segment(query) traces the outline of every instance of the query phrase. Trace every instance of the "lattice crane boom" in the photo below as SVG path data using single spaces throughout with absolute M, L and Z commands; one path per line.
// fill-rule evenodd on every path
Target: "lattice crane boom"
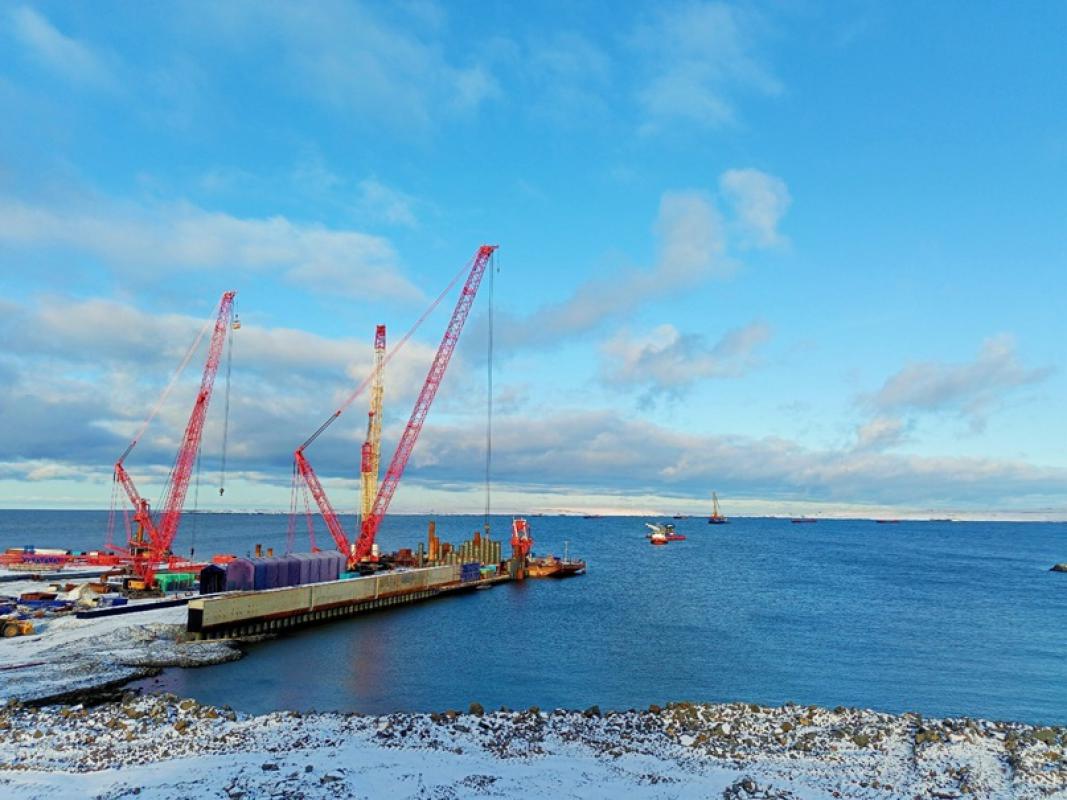
M 177 534 L 185 500 L 202 437 L 203 430 L 226 337 L 231 322 L 235 292 L 227 291 L 222 295 L 215 321 L 200 386 L 175 459 L 164 494 L 161 511 L 155 521 L 151 517 L 148 500 L 142 497 L 123 463 L 143 433 L 143 427 L 116 463 L 114 471 L 115 480 L 120 484 L 134 508 L 134 518 L 138 525 L 137 540 L 128 542 L 135 572 L 149 587 L 153 583 L 156 564 L 167 556 Z M 157 404 L 149 418 L 159 409 Z M 163 397 L 171 390 L 169 385 Z M 188 361 L 191 351 L 182 366 Z
M 495 245 L 482 245 L 472 260 L 468 276 L 413 410 L 380 486 L 371 511 L 363 518 L 359 537 L 354 548 L 354 560 L 360 560 L 369 556 L 378 530 L 402 476 L 452 356 L 493 252 L 497 249 Z
M 340 520 L 315 472 L 306 458 L 302 449 L 297 449 L 294 455 L 296 467 L 318 506 L 328 529 L 339 551 L 351 558 L 351 546 Z
M 365 519 L 371 512 L 377 491 L 380 472 L 380 447 L 384 390 L 384 365 L 386 341 L 386 325 L 377 325 L 374 346 L 374 369 L 366 438 L 361 449 L 361 497 L 360 520 Z
M 157 536 L 153 544 L 153 553 L 161 556 L 169 550 L 177 533 L 187 492 L 199 449 L 216 377 L 230 324 L 235 292 L 227 291 L 222 297 L 211 338 L 199 390 L 184 433 L 165 494 L 157 531 Z

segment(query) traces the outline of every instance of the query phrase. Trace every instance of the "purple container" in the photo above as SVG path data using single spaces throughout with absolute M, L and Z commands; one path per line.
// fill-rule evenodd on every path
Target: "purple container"
M 287 586 L 293 586 L 301 585 L 301 562 L 294 554 L 284 557 L 287 574 Z
M 298 553 L 292 555 L 298 565 L 299 573 L 299 579 L 296 585 L 304 585 L 310 583 L 311 563 L 310 554 L 306 553 Z
M 318 553 L 312 553 L 308 555 L 309 572 L 308 583 L 317 583 L 321 581 L 322 568 L 321 570 L 322 561 Z
M 246 591 L 254 589 L 254 565 L 249 559 L 238 558 L 230 562 L 226 568 L 226 575 L 225 590 L 230 591 Z
M 267 561 L 264 557 L 251 559 L 254 568 L 253 583 L 252 589 L 258 591 L 271 588 L 268 582 Z
M 339 552 L 332 553 L 331 566 L 331 576 L 330 580 L 338 580 L 345 568 L 347 559 Z

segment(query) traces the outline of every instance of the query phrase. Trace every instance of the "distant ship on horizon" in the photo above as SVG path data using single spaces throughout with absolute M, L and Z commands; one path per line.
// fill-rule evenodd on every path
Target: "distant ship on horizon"
M 712 493 L 713 505 L 713 510 L 711 515 L 708 520 L 708 524 L 726 524 L 729 522 L 728 518 L 724 516 L 720 513 L 719 504 L 716 491 Z

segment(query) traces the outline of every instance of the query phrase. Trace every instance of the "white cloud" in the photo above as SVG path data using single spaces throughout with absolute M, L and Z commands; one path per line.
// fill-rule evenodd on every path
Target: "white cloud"
M 777 94 L 781 88 L 779 82 L 757 53 L 762 21 L 749 7 L 740 7 L 721 2 L 689 2 L 658 10 L 654 19 L 637 31 L 632 41 L 647 58 L 647 73 L 638 93 L 638 99 L 650 121 L 644 129 L 660 128 L 675 119 L 694 122 L 707 127 L 715 127 L 734 122 L 736 114 L 731 95 L 740 90 L 750 90 L 765 94 Z
M 955 412 L 968 419 L 974 428 L 982 428 L 989 412 L 1009 393 L 1023 386 L 1043 380 L 1052 372 L 1049 368 L 1026 368 L 1018 357 L 1014 338 L 1004 333 L 986 340 L 974 361 L 961 363 L 923 362 L 908 365 L 887 379 L 876 393 L 861 399 L 864 404 L 878 412 Z
M 383 184 L 374 177 L 370 177 L 359 183 L 360 199 L 360 208 L 370 216 L 381 219 L 391 224 L 412 228 L 417 227 L 418 221 L 413 210 L 415 201 L 411 196 Z
M 744 169 L 732 169 L 723 173 L 719 183 L 721 192 L 734 210 L 736 225 L 744 245 L 759 247 L 771 247 L 783 245 L 788 240 L 778 232 L 778 225 L 791 203 L 791 197 L 784 181 L 777 177 L 752 168 Z
M 4 303 L 0 332 L 6 348 L 0 357 L 6 392 L 0 397 L 0 414 L 5 432 L 0 443 L 0 461 L 27 463 L 27 475 L 56 477 L 50 465 L 76 465 L 83 471 L 101 469 L 121 452 L 146 415 L 206 320 L 182 314 L 153 314 L 130 305 L 100 298 L 82 301 L 49 296 L 30 308 Z M 283 475 L 295 446 L 325 419 L 371 371 L 373 327 L 361 338 L 328 338 L 297 329 L 262 326 L 246 312 L 242 328 L 234 337 L 230 453 L 235 470 L 250 467 Z M 167 473 L 198 385 L 206 346 L 203 342 L 137 449 L 138 472 L 157 481 Z M 405 419 L 433 356 L 436 346 L 414 339 L 391 359 L 386 369 L 386 420 Z M 364 431 L 366 400 L 363 396 L 315 447 L 314 461 L 337 474 L 355 475 L 358 471 L 358 443 Z M 209 461 L 218 453 L 220 417 L 217 394 L 204 436 L 205 456 Z M 467 373 L 463 360 L 455 358 L 449 370 L 452 381 L 462 381 Z M 221 393 L 225 380 L 220 372 L 215 391 Z
M 543 489 L 580 495 L 598 492 L 705 497 L 710 485 L 734 496 L 754 497 L 781 505 L 799 499 L 830 506 L 865 502 L 912 508 L 927 506 L 989 508 L 991 504 L 1047 508 L 1048 502 L 1064 502 L 1067 470 L 993 459 L 909 456 L 854 450 L 815 450 L 786 439 L 690 434 L 605 411 L 558 409 L 538 419 L 525 416 L 500 417 L 494 429 L 494 472 L 498 485 L 533 493 Z M 470 477 L 484 461 L 484 431 L 476 426 L 457 428 L 439 425 L 425 431 L 419 451 L 427 455 L 416 464 L 412 479 L 428 483 L 448 482 L 475 488 Z
M 710 346 L 702 335 L 681 333 L 671 324 L 660 325 L 644 336 L 634 336 L 627 330 L 620 331 L 603 344 L 602 351 L 605 358 L 603 373 L 607 383 L 625 386 L 647 386 L 650 393 L 663 392 L 678 394 L 699 380 L 711 378 L 736 378 L 748 372 L 754 365 L 757 349 L 771 337 L 770 327 L 759 321 L 729 332 Z
M 406 128 L 427 128 L 440 119 L 472 112 L 501 93 L 498 83 L 479 58 L 478 49 L 466 50 L 463 62 L 454 59 L 441 40 L 445 24 L 443 9 L 405 6 L 371 6 L 366 4 L 327 2 L 297 5 L 272 2 L 232 2 L 199 6 L 222 45 L 240 53 L 257 44 L 270 47 L 280 71 L 279 78 L 301 94 L 347 114 L 351 112 Z
M 646 303 L 698 285 L 712 277 L 722 277 L 732 273 L 736 266 L 724 256 L 725 244 L 722 220 L 712 201 L 703 192 L 667 192 L 662 196 L 656 228 L 660 243 L 656 264 L 646 269 L 619 269 L 612 275 L 593 278 L 580 285 L 566 301 L 543 306 L 528 317 L 501 321 L 497 328 L 498 341 L 503 348 L 544 344 L 593 329 L 606 320 L 619 317 Z
M 691 434 L 610 412 L 555 408 L 546 414 L 532 414 L 520 403 L 523 413 L 501 413 L 494 430 L 494 471 L 498 485 L 520 493 L 546 491 L 578 496 L 597 493 L 697 497 L 712 485 L 732 494 L 782 503 L 798 498 L 827 504 L 868 503 L 974 506 L 1009 503 L 1022 507 L 1064 497 L 1065 471 L 998 460 L 897 456 L 865 450 L 814 450 L 784 439 Z M 0 438 L 0 477 L 50 480 L 101 479 L 144 415 L 203 319 L 182 315 L 153 315 L 105 299 L 77 302 L 48 297 L 33 309 L 5 303 L 3 336 L 8 347 L 0 357 L 6 388 L 0 400 L 5 436 Z M 247 478 L 246 497 L 227 495 L 227 501 L 254 507 L 268 486 L 287 483 L 293 448 L 325 418 L 370 367 L 371 337 L 335 340 L 298 330 L 258 326 L 247 315 L 236 342 L 230 428 L 230 465 Z M 454 380 L 425 430 L 404 483 L 473 493 L 484 463 L 484 422 L 441 413 L 443 400 L 463 393 Z M 196 361 L 137 450 L 133 466 L 145 492 L 155 491 L 167 474 L 199 372 Z M 433 345 L 414 342 L 386 368 L 387 453 L 391 448 L 431 358 Z M 363 405 L 359 403 L 315 445 L 312 459 L 322 478 L 355 478 L 364 423 Z M 723 358 L 744 356 L 762 336 L 757 329 L 743 329 L 715 347 Z M 218 396 L 205 433 L 205 465 L 218 463 Z M 473 381 L 461 361 L 450 368 L 451 379 Z M 108 502 L 104 484 L 98 503 Z M 732 369 L 712 364 L 708 372 Z M 669 370 L 662 376 L 669 381 L 678 377 Z
M 886 448 L 899 443 L 903 438 L 906 427 L 904 422 L 901 418 L 893 416 L 878 416 L 857 428 L 856 450 L 877 450 Z
M 102 57 L 88 45 L 62 33 L 44 16 L 30 6 L 19 6 L 11 10 L 10 17 L 13 32 L 22 45 L 28 49 L 36 60 L 55 73 L 73 83 L 94 88 L 111 90 L 118 86 L 117 79 Z
M 295 223 L 284 217 L 241 218 L 220 212 L 211 212 L 187 203 L 135 208 L 103 204 L 61 210 L 0 198 L 0 242 L 23 246 L 70 248 L 90 253 L 133 278 L 143 280 L 161 272 L 244 268 L 250 271 L 274 271 L 304 288 L 355 297 L 418 301 L 424 295 L 401 274 L 397 255 L 387 239 L 351 230 L 330 229 L 320 225 Z

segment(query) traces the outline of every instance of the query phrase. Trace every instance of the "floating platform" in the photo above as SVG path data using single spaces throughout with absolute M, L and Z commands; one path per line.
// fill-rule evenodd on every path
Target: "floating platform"
M 193 598 L 188 601 L 187 631 L 191 639 L 211 639 L 263 635 L 352 616 L 382 608 L 430 599 L 450 592 L 470 590 L 510 580 L 507 574 L 461 581 L 461 564 L 378 573 L 370 576 L 259 591 L 230 592 Z

